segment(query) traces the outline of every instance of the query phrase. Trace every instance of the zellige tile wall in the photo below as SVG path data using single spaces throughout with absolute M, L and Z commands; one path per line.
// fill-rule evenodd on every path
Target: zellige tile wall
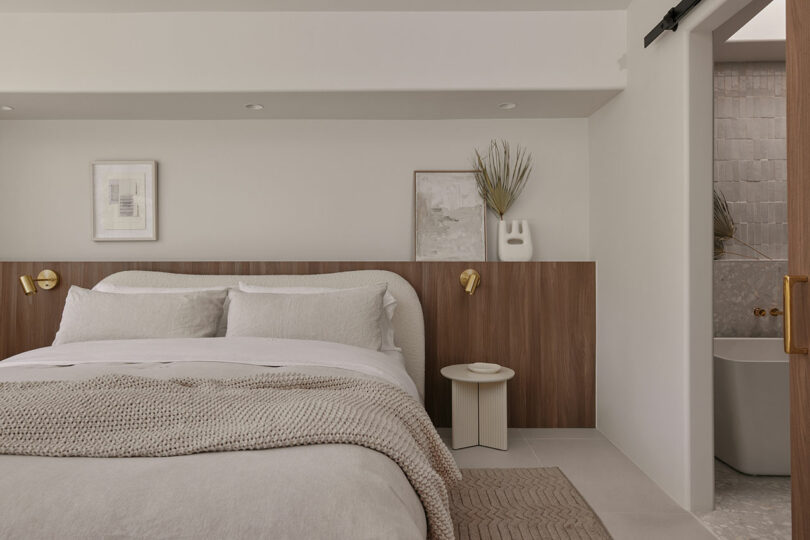
M 726 242 L 725 250 L 739 254 L 727 254 L 714 263 L 714 336 L 777 337 L 782 335 L 782 317 L 754 317 L 753 310 L 758 307 L 768 310 L 773 307 L 781 307 L 781 276 L 786 272 L 787 244 L 787 211 L 785 63 L 753 63 L 720 63 L 715 65 L 714 86 L 715 103 L 714 122 L 714 183 L 726 196 L 736 227 L 736 236 L 776 260 L 768 261 L 737 241 Z
M 719 63 L 715 65 L 714 85 L 715 103 L 715 133 L 714 184 L 725 194 L 737 228 L 737 237 L 775 259 L 787 258 L 786 170 L 786 126 L 785 63 L 758 62 L 754 63 Z M 726 242 L 726 250 L 755 257 L 756 253 L 735 242 Z M 745 258 L 735 255 L 724 255 L 724 259 Z

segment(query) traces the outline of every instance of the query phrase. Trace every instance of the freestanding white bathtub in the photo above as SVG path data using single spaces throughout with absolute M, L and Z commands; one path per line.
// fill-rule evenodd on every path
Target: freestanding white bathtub
M 789 413 L 789 370 L 788 357 L 783 350 L 782 338 L 714 338 L 715 456 L 743 473 L 755 475 L 790 475 Z

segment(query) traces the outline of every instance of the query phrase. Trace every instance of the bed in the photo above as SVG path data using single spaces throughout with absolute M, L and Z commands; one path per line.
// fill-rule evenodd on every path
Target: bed
M 267 402 L 262 418 L 283 413 L 289 417 L 317 414 L 315 420 L 298 429 L 319 430 L 316 437 L 279 440 L 276 431 L 262 450 L 256 444 L 200 446 L 195 450 L 164 457 L 160 439 L 148 451 L 134 450 L 131 457 L 119 457 L 120 449 L 93 447 L 96 453 L 66 451 L 76 445 L 52 440 L 57 457 L 38 447 L 31 452 L 30 433 L 18 439 L 28 446 L 7 446 L 0 458 L 0 538 L 438 538 L 447 537 L 446 490 L 460 475 L 431 424 L 421 421 L 424 386 L 424 322 L 416 292 L 400 275 L 382 271 L 361 271 L 332 274 L 285 276 L 239 276 L 189 275 L 133 271 L 109 275 L 99 286 L 147 289 L 245 287 L 356 289 L 382 283 L 398 302 L 391 324 L 398 350 L 379 351 L 342 343 L 245 335 L 221 337 L 185 337 L 75 341 L 30 351 L 0 362 L 0 419 L 11 410 L 27 410 L 19 403 L 30 397 L 26 392 L 40 392 L 38 399 L 82 387 L 91 398 L 102 395 L 117 407 L 126 408 L 125 391 L 145 380 L 157 397 L 146 405 L 176 412 L 194 406 L 187 394 L 208 381 L 259 381 L 262 393 L 291 388 L 292 401 Z M 380 442 L 376 434 L 348 444 L 331 428 L 317 428 L 334 409 L 342 410 L 356 389 L 372 388 L 377 400 L 371 413 L 382 415 L 377 409 L 408 410 L 404 423 L 414 422 L 409 436 L 387 437 L 407 442 Z M 344 394 L 329 394 L 330 403 L 310 406 L 310 397 L 300 381 L 330 390 L 340 387 Z M 54 413 L 40 411 L 35 418 L 13 419 L 41 435 L 41 419 Z M 192 432 L 198 415 L 193 407 L 185 418 Z M 223 387 L 214 385 L 211 395 L 222 396 Z M 182 401 L 169 401 L 177 390 Z M 146 437 L 136 437 L 136 443 L 146 445 Z M 20 434 L 5 432 L 9 441 Z M 424 469 L 429 460 L 434 472 Z M 380 424 L 391 424 L 387 416 Z

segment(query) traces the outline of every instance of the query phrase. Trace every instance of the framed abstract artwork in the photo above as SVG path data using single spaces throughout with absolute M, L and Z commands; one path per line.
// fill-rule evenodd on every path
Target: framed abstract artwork
M 486 261 L 486 204 L 479 194 L 475 177 L 475 171 L 414 171 L 415 195 L 415 261 Z
M 92 237 L 94 241 L 157 241 L 157 163 L 153 161 L 97 161 L 92 163 L 91 168 L 93 207 Z

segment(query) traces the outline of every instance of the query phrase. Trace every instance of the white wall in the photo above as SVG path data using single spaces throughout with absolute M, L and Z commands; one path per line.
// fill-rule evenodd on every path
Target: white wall
M 590 217 L 591 254 L 597 262 L 597 427 L 618 447 L 680 504 L 686 505 L 686 458 L 683 447 L 687 437 L 684 323 L 684 293 L 686 285 L 682 259 L 686 248 L 684 233 L 684 130 L 685 96 L 683 47 L 677 34 L 666 34 L 648 50 L 641 49 L 641 39 L 668 9 L 669 0 L 635 0 L 628 11 L 628 65 L 631 75 L 625 90 L 590 118 Z
M 483 148 L 492 137 L 524 144 L 535 156 L 534 176 L 510 216 L 530 219 L 538 260 L 583 260 L 588 258 L 588 143 L 586 118 L 558 120 L 382 121 L 249 120 L 239 121 L 0 121 L 0 260 L 410 260 L 413 256 L 413 171 L 417 169 L 468 169 L 473 147 Z M 154 159 L 159 161 L 159 241 L 140 243 L 92 243 L 89 162 L 102 159 Z M 496 218 L 490 212 L 490 255 L 494 259 Z
M 671 7 L 671 0 L 634 0 L 628 8 L 628 88 L 590 118 L 590 241 L 592 257 L 597 261 L 597 427 L 684 508 L 704 511 L 712 507 L 713 477 L 711 334 L 711 191 L 712 123 L 711 32 L 749 0 L 710 0 L 699 5 L 674 33 L 667 32 L 646 50 L 641 39 Z
M 626 75 L 619 61 L 625 50 L 625 20 L 623 11 L 559 11 L 555 12 L 422 12 L 104 13 L 5 13 L 0 16 L 0 92 L 217 92 L 393 90 L 554 90 L 623 88 Z

